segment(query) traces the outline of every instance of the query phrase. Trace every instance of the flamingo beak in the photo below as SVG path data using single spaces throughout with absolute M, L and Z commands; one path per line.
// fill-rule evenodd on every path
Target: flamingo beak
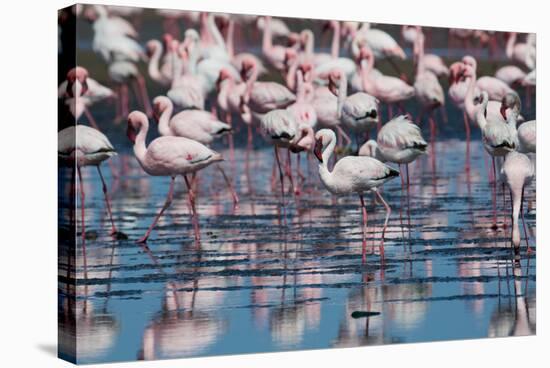
M 314 151 L 315 156 L 316 156 L 320 163 L 323 163 L 322 150 L 323 145 L 322 143 L 322 139 L 318 139 L 315 144 Z
M 505 120 L 507 119 L 506 114 L 506 107 L 507 109 L 506 105 L 502 104 L 500 108 L 500 113 L 501 115 L 504 119 Z

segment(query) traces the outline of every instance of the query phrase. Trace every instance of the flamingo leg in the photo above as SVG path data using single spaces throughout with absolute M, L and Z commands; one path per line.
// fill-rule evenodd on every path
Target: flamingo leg
M 228 139 L 229 146 L 230 152 L 230 159 L 233 170 L 234 172 L 235 160 L 234 147 L 234 143 L 233 134 L 229 134 Z M 228 125 L 232 128 L 232 119 L 231 112 L 227 111 L 225 114 L 225 120 Z
M 302 173 L 301 174 L 300 163 L 300 153 L 297 153 L 297 162 L 296 171 L 297 177 L 295 193 L 297 195 L 301 194 L 300 193 L 300 181 L 303 180 L 304 177 Z
M 112 228 L 111 229 L 110 235 L 114 235 L 118 232 L 113 219 L 111 206 L 108 192 L 106 183 L 104 179 L 103 175 L 101 171 L 100 165 L 97 165 L 97 169 L 102 183 L 102 190 L 103 192 L 107 210 L 110 220 Z
M 80 165 L 79 167 L 77 164 L 78 181 L 79 180 L 81 214 L 81 224 L 82 230 L 81 228 L 82 250 L 83 256 L 84 272 L 84 276 L 86 280 L 88 278 L 87 265 L 86 242 L 86 238 L 85 215 L 85 194 Z
M 149 118 L 153 116 L 153 112 L 148 94 L 145 81 L 143 77 L 144 76 L 138 75 L 136 78 L 138 86 L 139 91 L 141 94 L 144 109 L 146 113 L 146 114 Z
M 294 194 L 295 192 L 295 187 L 292 173 L 291 162 L 291 155 L 290 150 L 287 149 L 287 158 L 286 173 L 289 179 L 290 183 L 290 189 Z
M 156 225 L 160 218 L 164 212 L 170 205 L 173 199 L 173 194 L 175 181 L 175 177 L 171 177 L 170 185 L 168 194 L 167 195 L 164 205 L 156 216 L 146 232 L 143 237 L 138 240 L 137 243 L 146 243 L 151 232 Z
M 95 129 L 100 130 L 95 120 L 87 107 L 84 108 L 84 113 L 90 125 Z
M 506 195 L 505 184 L 503 181 L 501 188 L 502 186 L 502 195 L 503 205 L 503 209 L 506 210 Z M 503 228 L 506 229 L 507 225 L 507 218 L 505 215 L 503 218 Z
M 346 143 L 345 145 L 347 146 L 351 144 L 351 140 L 350 138 L 345 132 L 342 128 L 341 126 L 337 125 L 336 127 L 338 132 L 340 135 L 342 139 L 346 141 Z
M 192 220 L 194 229 L 195 239 L 198 243 L 200 240 L 200 229 L 198 215 L 196 210 L 195 195 L 193 189 L 192 183 L 190 183 L 188 178 L 187 175 L 184 175 L 185 182 L 188 190 L 188 198 L 192 212 Z
M 378 190 L 374 191 L 378 197 L 382 202 L 386 209 L 386 215 L 384 225 L 382 232 L 381 240 L 380 245 L 380 254 L 382 259 L 384 259 L 384 240 L 385 234 L 391 213 L 391 208 L 388 204 L 384 199 L 382 195 L 380 194 Z
M 251 124 L 247 124 L 247 150 L 252 150 L 253 144 L 253 137 L 252 126 Z
M 497 229 L 496 210 L 496 203 L 497 199 L 496 196 L 497 188 L 496 183 L 497 185 L 496 169 L 495 158 L 496 157 L 492 156 L 492 169 L 493 177 L 492 186 L 493 218 L 493 222 L 492 229 L 495 230 Z
M 359 194 L 361 207 L 362 211 L 362 263 L 364 264 L 366 261 L 366 251 L 367 245 L 366 241 L 367 237 L 367 213 L 364 201 L 363 194 Z
M 463 111 L 463 118 L 466 135 L 466 139 L 468 143 L 470 140 L 471 133 L 469 121 L 466 111 Z
M 231 183 L 230 179 L 229 179 L 221 165 L 217 164 L 217 168 L 220 172 L 221 173 L 226 184 L 231 193 L 233 199 L 233 203 L 235 207 L 238 207 L 239 200 L 238 196 Z
M 76 180 L 75 182 L 76 176 L 76 169 L 74 166 L 71 171 L 70 191 L 69 196 L 70 200 L 69 215 L 69 223 L 70 229 L 74 229 L 75 227 L 74 219 L 75 215 L 74 208 L 75 198 Z
M 279 173 L 279 177 L 281 186 L 282 204 L 283 210 L 283 214 L 286 224 L 286 214 L 285 199 L 284 180 L 284 176 L 279 157 L 278 150 L 277 146 L 274 146 L 276 161 L 278 167 Z
M 409 170 L 409 166 L 410 165 L 406 164 L 406 174 L 407 194 L 407 210 L 408 222 L 409 232 L 410 234 L 411 226 L 410 205 L 410 187 Z
M 126 84 L 122 84 L 121 87 L 121 109 L 122 119 L 126 118 L 128 116 L 129 112 L 128 88 Z

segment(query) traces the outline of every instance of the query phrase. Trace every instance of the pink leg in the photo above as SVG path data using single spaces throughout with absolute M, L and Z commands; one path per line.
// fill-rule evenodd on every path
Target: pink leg
M 198 243 L 200 240 L 200 228 L 198 216 L 196 209 L 195 200 L 195 196 L 193 190 L 193 188 L 186 175 L 184 177 L 187 186 L 188 192 L 188 197 L 190 204 L 192 212 L 192 219 L 194 230 L 195 235 L 195 239 Z
M 493 212 L 493 222 L 492 229 L 495 230 L 497 229 L 496 210 L 496 204 L 497 200 L 496 193 L 497 189 L 496 182 L 497 182 L 496 171 L 495 158 L 496 157 L 492 156 L 492 170 L 493 174 L 492 189 Z
M 121 105 L 122 97 L 121 86 L 117 85 L 115 88 L 117 96 L 115 103 L 116 107 L 116 111 L 114 120 L 116 122 L 114 123 L 118 123 L 123 119 Z
M 408 221 L 409 231 L 410 233 L 411 225 L 410 206 L 410 187 L 409 170 L 409 166 L 410 165 L 406 164 L 406 175 L 407 195 L 407 211 Z
M 153 113 L 145 82 L 143 76 L 139 75 L 137 77 L 137 82 L 140 93 L 141 91 L 141 96 L 144 110 L 146 114 L 149 118 L 153 116 Z
M 362 263 L 364 264 L 366 261 L 367 235 L 367 213 L 364 201 L 363 195 L 359 193 L 361 207 L 362 211 Z
M 122 119 L 125 119 L 129 114 L 129 101 L 128 96 L 129 98 L 128 91 L 128 87 L 126 84 L 122 84 L 121 87 L 121 107 Z
M 381 195 L 377 189 L 375 192 L 378 197 L 382 202 L 386 209 L 386 215 L 383 229 L 382 231 L 382 235 L 380 245 L 380 250 L 381 258 L 384 259 L 384 240 L 385 234 L 391 213 L 391 208 Z
M 248 131 L 247 140 L 247 150 L 252 150 L 253 144 L 253 139 L 252 124 L 248 124 L 247 127 L 247 133 Z
M 100 178 L 102 182 L 102 191 L 103 191 L 107 209 L 110 220 L 112 227 L 110 234 L 110 235 L 114 235 L 118 232 L 114 222 L 113 220 L 111 206 L 108 192 L 106 184 L 99 165 L 98 164 L 97 168 Z
M 290 150 L 287 149 L 287 158 L 286 173 L 289 179 L 291 187 L 290 186 L 290 190 L 294 193 L 295 193 L 295 187 L 292 173 L 291 164 L 291 157 Z
M 144 236 L 137 241 L 137 243 L 146 243 L 151 232 L 164 212 L 170 205 L 173 199 L 173 193 L 174 189 L 175 177 L 171 177 L 170 185 L 168 194 L 167 195 L 166 200 L 163 206 L 160 211 L 154 219 Z
M 279 176 L 281 188 L 282 201 L 283 213 L 285 223 L 286 225 L 286 214 L 285 199 L 284 180 L 284 176 L 279 157 L 278 150 L 277 146 L 274 146 L 276 161 L 278 168 L 279 172 Z
M 230 159 L 232 167 L 234 168 L 235 162 L 234 145 L 233 134 L 229 134 L 228 139 L 229 146 L 230 152 Z M 228 125 L 232 128 L 232 117 L 230 112 L 229 111 L 225 113 L 225 120 Z
M 221 165 L 217 164 L 217 168 L 220 172 L 222 175 L 227 186 L 231 193 L 233 199 L 233 203 L 235 207 L 238 207 L 239 202 L 239 198 L 232 185 L 231 182 L 227 176 Z
M 83 254 L 84 274 L 85 279 L 88 279 L 87 266 L 86 241 L 85 213 L 85 195 L 83 182 L 81 172 L 80 166 L 77 166 L 78 179 L 79 181 L 80 196 L 81 204 L 80 202 L 81 210 L 81 225 L 82 229 L 81 230 L 82 250 Z
M 95 120 L 87 107 L 84 108 L 84 113 L 88 121 L 93 128 L 97 130 L 100 130 Z

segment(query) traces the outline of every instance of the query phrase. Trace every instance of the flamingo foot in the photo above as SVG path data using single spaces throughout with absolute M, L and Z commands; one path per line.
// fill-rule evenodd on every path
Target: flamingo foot
M 115 229 L 113 229 L 110 233 L 110 235 L 114 238 L 112 239 L 119 240 L 127 240 L 128 238 L 128 236 L 123 232 L 119 231 Z
M 137 240 L 136 243 L 141 244 L 146 244 L 148 239 L 148 235 L 144 235 L 144 236 Z

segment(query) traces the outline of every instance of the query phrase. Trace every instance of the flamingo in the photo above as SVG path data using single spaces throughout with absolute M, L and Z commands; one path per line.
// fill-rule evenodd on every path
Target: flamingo
M 148 66 L 148 73 L 151 79 L 163 86 L 169 86 L 173 79 L 172 71 L 171 58 L 166 58 L 166 61 L 160 67 L 161 56 L 163 52 L 163 46 L 161 42 L 153 39 L 147 42 L 146 47 L 149 59 Z
M 383 162 L 391 162 L 400 165 L 404 164 L 406 167 L 406 173 L 407 193 L 409 190 L 409 169 L 408 165 L 422 155 L 426 153 L 427 148 L 427 144 L 421 134 L 420 128 L 415 124 L 405 115 L 401 115 L 394 118 L 382 126 L 378 133 L 376 141 L 370 140 L 365 143 L 359 150 L 359 156 L 368 156 L 373 157 Z
M 523 211 L 523 202 L 525 186 L 531 182 L 535 175 L 535 169 L 533 164 L 527 155 L 519 152 L 508 152 L 505 157 L 501 172 L 504 181 L 509 188 L 512 199 L 512 243 L 516 250 L 519 250 L 521 240 L 519 228 L 519 218 L 520 213 L 523 225 L 528 255 L 532 251 L 529 245 L 527 229 L 524 218 Z
M 278 70 L 283 70 L 285 66 L 284 64 L 285 56 L 285 52 L 287 47 L 279 45 L 273 45 L 273 41 L 272 37 L 273 28 L 272 24 L 273 20 L 269 15 L 265 17 L 260 17 L 258 20 L 259 23 L 262 19 L 266 19 L 261 22 L 265 22 L 263 27 L 262 48 L 262 53 L 264 57 L 268 62 L 271 65 Z
M 422 51 L 423 61 L 423 65 L 424 69 L 433 73 L 438 77 L 447 76 L 449 75 L 449 69 L 445 64 L 442 58 L 438 55 L 432 54 L 428 54 L 424 53 L 424 49 L 420 50 L 418 47 L 419 37 L 425 38 L 420 26 L 402 26 L 402 35 L 405 40 L 413 45 L 413 54 L 416 62 L 418 62 L 419 54 Z
M 505 99 L 502 103 L 502 114 L 507 122 L 503 124 L 501 120 L 492 119 L 488 119 L 487 114 L 487 108 L 489 100 L 487 92 L 483 91 L 481 95 L 481 102 L 476 111 L 475 119 L 482 132 L 482 137 L 484 148 L 488 152 L 492 159 L 493 181 L 493 229 L 497 229 L 496 218 L 496 192 L 497 172 L 495 158 L 504 156 L 510 152 L 516 150 L 519 144 L 516 127 L 516 123 L 519 112 L 517 105 L 512 106 L 508 106 Z M 509 110 L 513 111 L 510 113 L 506 112 Z
M 244 98 L 244 107 L 254 113 L 259 114 L 264 114 L 272 110 L 285 108 L 296 101 L 296 97 L 287 87 L 275 82 L 261 82 L 257 81 L 258 73 L 257 65 L 254 58 L 245 58 L 242 62 L 242 68 L 241 73 L 247 85 L 247 89 Z
M 525 77 L 526 73 L 518 67 L 514 65 L 507 65 L 502 67 L 501 67 L 495 72 L 494 76 L 505 83 L 510 86 L 520 84 Z
M 337 97 L 337 115 L 345 126 L 356 133 L 357 145 L 358 150 L 362 143 L 359 139 L 359 133 L 367 133 L 378 123 L 378 100 L 367 93 L 361 92 L 357 92 L 350 96 L 347 96 L 347 79 L 344 73 L 340 69 L 335 69 L 330 73 L 329 80 L 329 88 Z
M 336 143 L 336 136 L 333 130 L 327 129 L 322 129 L 315 134 L 315 140 L 316 140 L 314 152 L 319 161 L 319 175 L 323 184 L 328 191 L 336 195 L 341 195 L 358 194 L 360 198 L 360 205 L 362 212 L 362 217 L 363 221 L 362 226 L 363 239 L 362 246 L 362 259 L 364 263 L 366 259 L 367 215 L 363 195 L 366 192 L 373 191 L 383 203 L 386 209 L 386 215 L 379 248 L 381 258 L 384 259 L 384 237 L 391 212 L 391 209 L 378 190 L 378 188 L 386 182 L 394 177 L 399 176 L 399 172 L 376 159 L 371 157 L 365 157 L 347 156 L 337 161 L 332 170 L 333 171 L 329 171 L 328 162 L 334 150 Z
M 512 89 L 504 82 L 494 77 L 488 76 L 483 76 L 476 79 L 476 87 L 481 91 L 487 91 L 488 95 L 491 100 L 501 100 L 506 94 L 511 93 L 517 93 Z M 462 58 L 462 62 L 467 66 L 471 66 L 476 73 L 477 71 L 477 64 L 476 59 L 469 55 L 467 55 Z
M 129 61 L 121 60 L 110 63 L 108 69 L 108 76 L 118 85 L 118 93 L 120 100 L 120 113 L 115 120 L 118 120 L 127 114 L 129 105 L 128 84 L 132 83 L 137 101 L 141 104 L 148 117 L 152 115 L 152 108 L 150 103 L 145 81 L 135 64 Z
M 433 141 L 435 137 L 435 123 L 433 117 L 433 111 L 437 108 L 443 106 L 445 102 L 445 98 L 442 86 L 434 73 L 426 68 L 425 64 L 424 45 L 424 35 L 420 32 L 416 40 L 415 47 L 418 53 L 417 68 L 414 85 L 415 95 L 422 107 L 421 116 L 428 110 L 431 136 L 431 140 Z
M 519 145 L 518 151 L 524 153 L 536 153 L 536 120 L 533 120 L 522 123 L 517 129 Z
M 107 210 L 111 224 L 111 228 L 110 235 L 116 239 L 127 239 L 127 237 L 123 232 L 118 231 L 112 216 L 111 206 L 106 183 L 100 167 L 101 163 L 113 156 L 116 155 L 116 151 L 106 136 L 96 129 L 83 125 L 77 125 L 68 127 L 62 130 L 58 134 L 58 155 L 60 163 L 77 171 L 79 183 L 81 212 L 81 234 L 83 250 L 83 255 L 86 269 L 86 252 L 85 241 L 86 237 L 85 214 L 85 194 L 82 175 L 81 168 L 87 166 L 96 166 L 100 178 L 102 183 L 102 189 Z M 74 185 L 74 170 L 71 183 Z
M 536 65 L 536 46 L 532 38 L 528 38 L 528 42 L 522 43 L 516 43 L 517 39 L 517 32 L 511 32 L 508 37 L 506 44 L 505 52 L 507 57 L 512 60 L 520 63 L 524 65 L 531 70 L 535 69 Z
M 183 137 L 191 139 L 205 145 L 209 145 L 215 140 L 233 131 L 229 125 L 217 120 L 212 114 L 206 111 L 198 110 L 184 110 L 173 116 L 172 117 L 173 105 L 170 99 L 164 96 L 157 96 L 153 101 L 155 113 L 158 118 L 158 128 L 161 136 L 170 136 Z M 217 168 L 221 173 L 231 193 L 235 207 L 239 202 L 237 194 L 234 190 L 225 172 L 221 166 L 217 164 Z
M 521 83 L 523 86 L 527 87 L 531 87 L 536 86 L 536 69 L 534 69 L 525 76 Z
M 291 33 L 291 32 L 287 25 L 281 19 L 273 18 L 267 16 L 264 17 L 258 17 L 256 24 L 258 29 L 264 32 L 269 31 L 272 37 L 288 37 Z
M 415 95 L 415 88 L 398 78 L 384 75 L 373 76 L 372 72 L 374 65 L 375 57 L 371 49 L 367 46 L 362 46 L 359 56 L 363 82 L 363 87 L 365 92 L 375 97 L 380 101 L 385 103 L 388 105 L 389 115 L 391 115 L 391 104 L 397 103 L 401 103 L 411 98 Z
M 200 233 L 198 217 L 195 205 L 195 195 L 189 181 L 188 176 L 212 164 L 223 160 L 221 155 L 198 142 L 188 138 L 173 136 L 162 136 L 155 139 L 146 147 L 146 138 L 149 127 L 148 117 L 140 111 L 133 111 L 128 117 L 128 123 L 127 136 L 133 144 L 134 153 L 139 164 L 146 173 L 153 176 L 167 176 L 171 177 L 169 190 L 164 204 L 144 235 L 137 243 L 146 243 L 154 227 L 164 212 L 170 205 L 172 201 L 176 176 L 183 175 L 188 191 L 188 197 L 192 213 L 192 218 L 196 242 L 200 242 Z

